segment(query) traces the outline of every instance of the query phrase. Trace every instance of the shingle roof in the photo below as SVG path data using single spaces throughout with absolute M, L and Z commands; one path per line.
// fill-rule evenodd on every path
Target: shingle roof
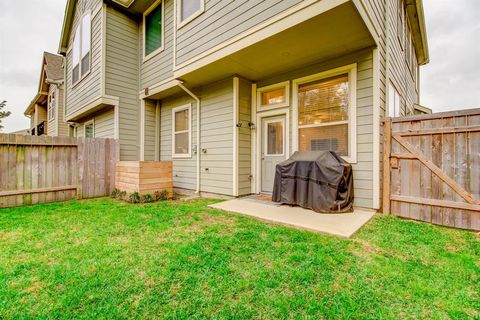
M 56 81 L 63 80 L 64 78 L 63 61 L 63 57 L 59 55 L 53 54 L 48 52 L 44 52 L 45 63 L 44 68 L 46 75 L 46 79 Z

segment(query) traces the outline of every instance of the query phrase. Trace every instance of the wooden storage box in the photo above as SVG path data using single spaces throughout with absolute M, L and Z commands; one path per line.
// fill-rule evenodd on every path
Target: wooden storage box
M 126 191 L 128 195 L 134 192 L 138 192 L 142 195 L 149 194 L 153 194 L 157 191 L 167 190 L 171 196 L 173 193 L 173 188 L 172 161 L 119 161 L 116 165 L 116 170 L 115 187 L 121 191 Z

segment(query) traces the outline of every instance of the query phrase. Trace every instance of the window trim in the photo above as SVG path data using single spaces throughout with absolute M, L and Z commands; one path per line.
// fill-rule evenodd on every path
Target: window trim
M 299 147 L 299 131 L 300 127 L 305 128 L 310 126 L 299 126 L 298 119 L 299 119 L 298 92 L 299 86 L 303 84 L 328 78 L 344 74 L 348 74 L 349 88 L 349 116 L 348 120 L 343 120 L 329 123 L 326 125 L 330 126 L 343 123 L 348 123 L 348 156 L 342 156 L 343 159 L 352 164 L 357 163 L 357 63 L 352 64 L 340 67 L 304 77 L 295 79 L 292 82 L 292 91 L 293 95 L 292 100 L 292 123 L 292 152 L 298 151 Z
M 88 125 L 92 125 L 93 129 L 92 133 L 93 135 L 94 136 L 88 139 L 96 138 L 95 137 L 95 119 L 93 119 L 88 121 L 87 121 L 83 123 L 83 127 L 84 131 L 83 138 L 89 138 L 86 135 L 86 126 Z
M 386 116 L 392 118 L 400 117 L 404 116 L 404 112 L 402 115 L 402 102 L 403 98 L 393 81 L 390 80 L 387 86 L 387 105 Z M 392 117 L 391 110 L 392 112 L 391 107 L 390 99 L 392 99 L 390 89 L 393 88 L 394 92 L 393 91 L 394 95 L 393 99 L 395 104 L 396 99 L 395 99 L 398 94 L 398 103 L 399 101 L 398 110 L 398 114 L 395 114 L 395 108 L 393 111 L 393 115 Z
M 262 132 L 264 147 L 265 147 L 264 154 L 265 156 L 274 157 L 285 157 L 286 153 L 286 130 L 287 130 L 285 126 L 286 125 L 286 121 L 285 116 L 281 116 L 279 117 L 271 117 L 273 118 L 263 120 L 265 125 L 263 128 L 264 132 Z M 278 123 L 278 122 L 282 123 L 282 134 L 283 138 L 282 145 L 282 153 L 280 154 L 269 154 L 268 151 L 268 124 L 273 123 Z
M 79 39 L 80 37 L 80 42 L 79 53 L 80 57 L 79 66 L 79 79 L 75 82 L 73 82 L 73 70 L 75 67 L 73 59 L 74 44 L 75 38 L 72 44 L 72 62 L 71 77 L 72 87 L 76 86 L 85 78 L 91 73 L 92 65 L 92 14 L 91 10 L 86 10 L 83 14 L 79 20 L 75 29 L 74 35 L 80 27 Z M 84 17 L 88 15 L 90 16 L 90 49 L 89 53 L 90 55 L 89 64 L 89 68 L 86 73 L 82 75 L 82 69 L 81 71 L 82 63 L 82 39 L 83 29 L 82 25 Z
M 195 12 L 190 16 L 184 20 L 183 21 L 181 20 L 182 4 L 182 0 L 177 0 L 175 1 L 176 11 L 176 17 L 177 27 L 176 25 L 177 30 L 183 27 L 195 19 L 203 13 L 205 12 L 205 0 L 200 0 L 200 9 Z
M 257 89 L 257 100 L 256 107 L 258 112 L 280 108 L 286 107 L 290 105 L 290 81 L 286 81 L 278 83 L 258 88 Z M 281 89 L 279 88 L 284 88 L 285 92 L 285 100 L 286 101 L 272 104 L 261 105 L 262 98 L 262 93 L 268 92 L 277 89 Z
M 192 126 L 192 104 L 190 103 L 178 107 L 172 108 L 172 158 L 179 159 L 184 159 L 192 157 Z M 188 153 L 180 154 L 175 153 L 175 133 L 182 133 L 185 131 L 179 132 L 175 132 L 175 114 L 184 110 L 188 110 L 188 115 L 189 117 L 188 122 L 189 126 L 188 131 Z
M 164 50 L 165 44 L 165 8 L 163 0 L 156 0 L 143 14 L 143 34 L 142 38 L 143 44 L 142 52 L 143 62 L 144 63 L 156 56 Z M 161 42 L 162 40 L 161 46 L 152 52 L 147 55 L 146 52 L 146 18 L 152 11 L 156 9 L 161 4 L 161 17 L 162 21 L 161 36 Z

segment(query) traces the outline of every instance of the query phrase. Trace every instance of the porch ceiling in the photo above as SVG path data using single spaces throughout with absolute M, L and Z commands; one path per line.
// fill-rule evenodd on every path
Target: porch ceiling
M 348 2 L 333 9 L 266 39 L 224 58 L 182 76 L 181 79 L 194 86 L 213 81 L 236 74 L 251 80 L 256 81 L 273 75 L 303 67 L 319 61 L 324 61 L 369 47 L 375 46 L 375 42 L 368 30 L 362 18 L 352 2 Z

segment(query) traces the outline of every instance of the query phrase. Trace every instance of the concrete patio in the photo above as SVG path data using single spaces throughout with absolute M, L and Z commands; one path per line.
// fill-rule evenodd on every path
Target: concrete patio
M 244 197 L 246 198 L 235 199 L 211 205 L 209 207 L 253 217 L 262 220 L 291 227 L 348 238 L 350 237 L 371 219 L 376 214 L 372 211 L 355 209 L 353 213 L 337 214 L 323 214 L 314 212 L 314 211 L 295 206 L 283 205 L 269 201 L 264 197 Z

